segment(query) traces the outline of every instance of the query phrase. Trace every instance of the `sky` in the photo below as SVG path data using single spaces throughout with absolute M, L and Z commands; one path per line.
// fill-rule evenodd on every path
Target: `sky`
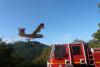
M 100 21 L 100 13 L 98 13 L 99 7 L 98 9 L 97 4 L 100 0 L 0 0 L 0 37 L 3 38 L 4 41 L 9 42 L 19 40 L 27 40 L 24 38 L 20 38 L 18 35 L 18 28 L 21 27 L 25 27 L 26 29 L 26 33 L 32 33 L 32 32 L 42 21 L 45 25 L 45 28 L 41 30 L 41 32 L 40 33 L 44 35 L 44 37 L 39 39 L 33 39 L 33 41 L 41 41 L 39 42 L 51 45 L 49 44 L 58 44 L 69 43 L 73 41 L 73 40 L 77 38 L 82 40 L 87 41 L 91 39 L 92 38 L 91 35 L 98 29 L 97 25 Z

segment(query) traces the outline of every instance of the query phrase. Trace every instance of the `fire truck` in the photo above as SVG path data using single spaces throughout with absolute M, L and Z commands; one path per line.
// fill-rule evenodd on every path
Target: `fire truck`
M 57 44 L 52 46 L 52 48 L 49 59 L 47 61 L 47 67 L 100 67 L 100 48 L 90 48 L 88 45 L 88 44 L 81 42 L 76 42 L 78 43 L 63 44 Z

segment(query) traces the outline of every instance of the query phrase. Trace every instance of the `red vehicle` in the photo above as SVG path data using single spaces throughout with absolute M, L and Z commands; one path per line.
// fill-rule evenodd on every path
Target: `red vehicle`
M 100 67 L 100 48 L 93 48 L 93 50 L 94 62 L 96 67 Z
M 83 43 L 71 43 L 71 44 L 53 45 L 52 48 L 50 56 L 47 62 L 47 67 L 100 67 L 100 48 L 89 48 L 87 44 Z

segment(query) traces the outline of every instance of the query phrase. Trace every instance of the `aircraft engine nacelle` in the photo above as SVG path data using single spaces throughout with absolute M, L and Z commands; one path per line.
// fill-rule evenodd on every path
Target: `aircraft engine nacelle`
M 36 34 L 35 37 L 38 38 L 42 38 L 44 36 L 41 34 Z

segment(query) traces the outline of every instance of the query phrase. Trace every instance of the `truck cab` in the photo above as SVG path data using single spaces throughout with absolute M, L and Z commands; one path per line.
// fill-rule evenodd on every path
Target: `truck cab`
M 82 42 L 76 42 L 78 43 L 63 44 L 57 44 L 52 46 L 52 48 L 50 56 L 47 62 L 47 67 L 100 67 L 100 48 L 91 48 L 88 46 L 89 45 Z

